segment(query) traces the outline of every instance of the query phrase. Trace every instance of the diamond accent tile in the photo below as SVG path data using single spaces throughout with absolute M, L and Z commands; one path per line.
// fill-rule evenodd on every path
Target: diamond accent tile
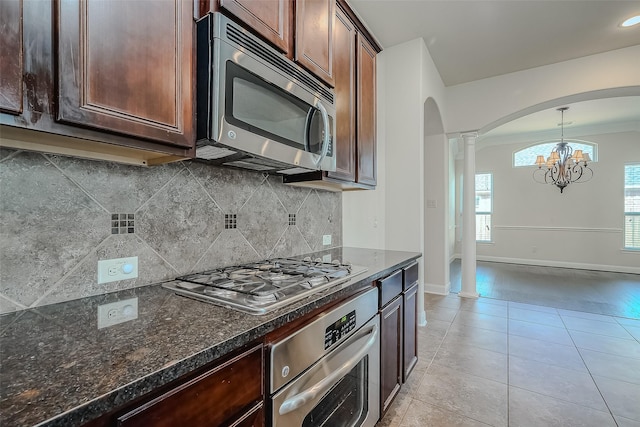
M 251 196 L 261 185 L 265 179 L 261 174 L 249 172 L 249 173 L 233 169 L 217 167 L 196 162 L 190 162 L 188 165 L 189 170 L 204 189 L 216 202 L 223 212 L 238 212 Z
M 11 149 L 3 147 L 0 147 L 0 162 L 4 161 L 5 160 L 19 151 L 17 150 Z
M 275 194 L 267 184 L 263 184 L 252 196 L 247 202 L 238 214 L 238 228 L 247 240 L 252 246 L 261 256 L 266 258 L 282 235 L 288 226 L 288 221 L 287 212 L 278 199 Z
M 111 233 L 107 225 L 111 215 L 100 207 L 76 185 L 62 174 L 43 155 L 29 152 L 21 152 L 3 162 L 0 171 L 0 203 L 2 214 L 0 229 L 0 239 L 2 248 L 0 252 L 0 292 L 13 301 L 29 307 L 66 274 L 100 242 Z
M 273 249 L 272 253 L 267 258 L 284 257 L 288 257 L 300 255 L 312 252 L 311 249 L 297 227 L 293 226 L 290 226 L 278 241 Z
M 223 228 L 223 214 L 202 188 L 193 179 L 191 174 L 185 169 L 178 175 L 136 212 L 136 233 L 160 255 L 166 260 L 170 260 L 173 267 L 181 274 L 191 271 L 192 267 L 220 233 Z
M 313 251 L 322 249 L 322 233 L 328 224 L 328 219 L 329 215 L 327 211 L 324 207 L 316 191 L 313 190 L 304 202 L 297 215 L 297 226 L 304 237 L 307 243 Z
M 2 314 L 16 311 L 24 309 L 25 307 L 18 305 L 6 298 L 1 295 L 0 296 L 0 313 L 3 313 Z
M 115 163 L 50 155 L 49 160 L 55 164 L 71 179 L 81 187 L 105 208 L 111 212 L 134 212 L 154 194 L 159 190 L 171 179 L 185 167 L 180 163 L 170 163 L 149 168 Z
M 322 233 L 322 235 L 328 234 L 332 235 L 332 240 L 331 247 L 337 247 L 342 246 L 342 199 L 340 193 L 326 192 L 318 192 L 318 194 L 325 207 L 329 213 L 327 219 L 327 223 L 325 228 Z
M 193 272 L 198 272 L 216 268 L 258 261 L 262 258 L 236 228 L 229 230 L 224 230 L 193 268 Z
M 282 183 L 282 177 L 278 176 L 269 176 L 268 181 L 272 189 L 288 212 L 295 213 L 299 210 L 302 204 L 312 190 L 307 188 L 286 185 Z

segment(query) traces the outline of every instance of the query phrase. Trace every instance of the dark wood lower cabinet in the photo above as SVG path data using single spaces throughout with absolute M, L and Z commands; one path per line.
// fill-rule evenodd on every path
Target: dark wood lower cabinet
M 418 361 L 417 321 L 418 309 L 418 264 L 415 262 L 403 268 L 392 273 L 384 278 L 377 281 L 381 317 L 381 353 L 380 357 L 381 367 L 381 376 L 380 380 L 381 388 L 381 417 L 385 413 L 402 386 L 407 380 Z
M 403 304 L 404 308 L 403 323 L 403 336 L 404 340 L 403 363 L 403 383 L 406 382 L 408 377 L 418 361 L 418 348 L 417 325 L 418 301 L 417 297 L 418 291 L 418 284 L 416 281 L 412 286 L 403 293 Z
M 385 412 L 399 391 L 402 383 L 403 371 L 402 365 L 403 365 L 402 353 L 403 349 L 403 300 L 402 296 L 398 296 L 381 310 L 381 355 L 380 359 L 381 365 L 380 369 L 381 399 L 381 415 Z
M 171 389 L 146 402 L 121 411 L 105 424 L 121 427 L 143 426 L 148 427 L 205 427 L 225 425 L 229 426 L 256 427 L 264 425 L 263 393 L 263 346 L 259 345 L 246 351 L 190 380 Z

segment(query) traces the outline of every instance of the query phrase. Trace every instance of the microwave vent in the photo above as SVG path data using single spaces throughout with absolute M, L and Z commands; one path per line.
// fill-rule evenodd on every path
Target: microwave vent
M 303 84 L 314 91 L 331 104 L 335 103 L 333 92 L 323 85 L 315 80 L 302 70 L 298 68 L 279 54 L 275 53 L 259 43 L 252 37 L 232 25 L 227 25 L 226 28 L 228 39 L 236 43 L 245 49 L 261 58 L 262 59 Z

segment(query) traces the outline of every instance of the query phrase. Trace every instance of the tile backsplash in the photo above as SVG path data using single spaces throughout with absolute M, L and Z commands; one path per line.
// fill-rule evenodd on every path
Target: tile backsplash
M 322 235 L 332 234 L 332 248 L 342 244 L 342 209 L 340 193 L 285 186 L 279 177 L 216 167 L 191 161 L 179 162 L 148 168 L 0 148 L 0 313 L 39 306 L 151 284 L 193 272 L 273 257 L 298 255 L 323 249 Z M 97 285 L 97 260 L 138 256 L 139 278 Z

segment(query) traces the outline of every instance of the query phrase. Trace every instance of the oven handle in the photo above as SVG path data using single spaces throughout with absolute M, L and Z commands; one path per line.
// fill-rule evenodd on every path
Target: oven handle
M 322 161 L 328 153 L 330 142 L 331 135 L 330 134 L 330 123 L 328 113 L 322 102 L 318 100 L 316 106 L 321 113 L 323 118 L 324 126 L 324 136 L 323 145 L 322 151 L 315 163 L 318 167 Z
M 319 394 L 323 393 L 330 388 L 355 367 L 375 343 L 377 338 L 378 330 L 378 326 L 374 324 L 366 334 L 371 334 L 371 336 L 361 349 L 352 357 L 344 363 L 335 371 L 311 387 L 285 400 L 279 408 L 279 414 L 283 415 L 293 411 L 303 406 L 310 401 L 316 398 Z

